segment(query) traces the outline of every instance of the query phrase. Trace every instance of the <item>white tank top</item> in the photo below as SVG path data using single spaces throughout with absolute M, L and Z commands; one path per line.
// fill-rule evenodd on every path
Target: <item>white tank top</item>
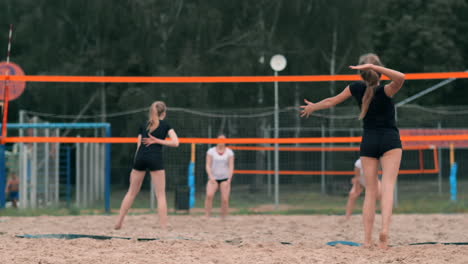
M 226 147 L 224 153 L 218 153 L 216 149 L 216 147 L 212 147 L 207 151 L 207 155 L 210 155 L 212 158 L 211 170 L 212 174 L 215 179 L 220 180 L 229 178 L 230 173 L 229 166 L 229 159 L 234 156 L 234 154 L 232 150 Z

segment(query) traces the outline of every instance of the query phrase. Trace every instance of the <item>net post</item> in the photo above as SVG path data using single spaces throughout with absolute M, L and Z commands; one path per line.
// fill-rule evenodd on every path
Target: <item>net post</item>
M 195 161 L 196 155 L 195 157 L 196 150 L 196 146 L 193 142 L 191 145 L 191 157 L 188 169 L 188 184 L 190 192 L 189 203 L 189 208 L 194 208 L 195 206 L 196 201 L 195 178 Z
M 454 142 L 450 143 L 450 164 L 451 168 L 450 173 L 450 180 L 449 178 L 450 184 L 450 198 L 452 202 L 456 202 L 457 200 L 457 164 L 455 161 L 455 151 Z

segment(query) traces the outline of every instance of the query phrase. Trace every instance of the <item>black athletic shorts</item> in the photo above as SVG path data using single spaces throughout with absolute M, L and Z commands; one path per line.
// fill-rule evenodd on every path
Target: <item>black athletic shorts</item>
M 217 183 L 220 184 L 220 183 L 228 180 L 228 178 L 224 178 L 226 179 L 216 179 Z
M 360 147 L 360 156 L 368 157 L 379 158 L 386 152 L 393 149 L 402 148 L 402 146 L 399 133 L 397 129 L 364 129 L 362 140 Z
M 164 170 L 164 166 L 163 162 L 162 155 L 146 155 L 139 153 L 138 153 L 136 157 L 134 162 L 133 169 L 140 171 L 144 171 L 148 170 L 151 171 Z

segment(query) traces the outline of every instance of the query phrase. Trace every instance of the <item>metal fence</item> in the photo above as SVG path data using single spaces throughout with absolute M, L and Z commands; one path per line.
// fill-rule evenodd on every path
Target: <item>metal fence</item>
M 277 203 L 294 207 L 307 207 L 309 200 L 319 197 L 326 197 L 331 200 L 335 197 L 344 198 L 349 190 L 351 174 L 318 173 L 300 174 L 281 173 L 278 178 L 278 196 L 275 200 L 275 181 L 273 173 L 263 173 L 274 169 L 273 150 L 235 150 L 235 170 L 257 170 L 259 174 L 236 174 L 233 181 L 231 206 L 235 208 L 259 208 L 271 206 Z M 167 120 L 176 131 L 180 137 L 196 137 L 213 138 L 222 133 L 232 138 L 242 138 L 249 137 L 270 138 L 274 136 L 273 120 L 274 114 L 273 108 L 235 109 L 219 111 L 176 108 L 169 108 Z M 448 197 L 449 190 L 448 181 L 450 167 L 449 158 L 449 151 L 445 146 L 437 149 L 438 160 L 434 161 L 434 149 L 416 150 L 405 150 L 401 169 L 408 170 L 419 169 L 423 161 L 425 170 L 435 168 L 437 161 L 440 168 L 438 173 L 403 174 L 399 175 L 398 192 L 398 201 L 424 199 L 431 196 Z M 279 137 L 349 137 L 360 136 L 362 132 L 361 123 L 357 120 L 358 108 L 354 107 L 338 107 L 331 111 L 318 112 L 308 119 L 300 119 L 298 106 L 279 109 Z M 290 147 L 319 147 L 319 150 L 303 151 L 279 151 L 279 171 L 313 171 L 317 172 L 338 171 L 352 171 L 354 162 L 358 157 L 358 143 L 340 143 L 302 144 L 298 143 L 286 145 Z M 400 129 L 427 129 L 468 128 L 468 107 L 451 107 L 425 108 L 414 105 L 406 105 L 398 108 L 398 125 Z M 102 208 L 102 194 L 93 195 L 85 204 L 83 199 L 100 190 L 101 176 L 91 168 L 86 168 L 75 164 L 76 172 L 71 175 L 71 197 L 59 197 L 63 203 L 68 199 L 80 207 Z M 112 149 L 112 184 L 111 207 L 117 208 L 126 191 L 136 145 L 130 144 L 113 144 Z M 174 194 L 178 186 L 186 186 L 188 182 L 188 167 L 191 155 L 191 145 L 182 143 L 179 148 L 165 148 L 165 158 L 169 207 L 174 205 Z M 203 203 L 207 178 L 205 171 L 205 152 L 213 145 L 205 144 L 196 145 L 195 182 L 197 202 L 195 207 L 203 207 Z M 139 127 L 146 117 L 146 108 L 121 117 L 128 121 L 123 124 L 110 117 L 114 136 L 136 136 Z M 468 165 L 468 150 L 459 146 L 455 151 L 459 167 L 460 199 L 467 199 L 466 188 Z M 150 193 L 150 177 L 146 177 L 141 192 L 134 206 L 148 208 L 155 204 Z M 81 162 L 101 159 L 97 153 L 94 158 L 83 155 L 84 148 L 72 147 L 71 152 L 74 162 Z M 89 171 L 86 186 L 77 177 L 79 169 Z M 356 148 L 352 150 L 323 151 L 323 148 L 337 148 L 335 147 Z M 257 147 L 273 147 L 265 144 L 253 144 Z M 101 132 L 94 136 L 104 136 Z

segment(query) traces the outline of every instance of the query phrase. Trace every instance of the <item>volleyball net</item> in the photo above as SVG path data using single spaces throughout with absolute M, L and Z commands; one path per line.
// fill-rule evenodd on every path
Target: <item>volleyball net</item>
M 331 112 L 318 112 L 308 119 L 300 119 L 298 106 L 281 107 L 276 110 L 272 107 L 233 109 L 227 110 L 173 107 L 169 102 L 168 121 L 180 137 L 180 148 L 165 148 L 165 158 L 169 207 L 175 207 L 175 195 L 177 188 L 188 185 L 192 176 L 196 208 L 203 207 L 206 180 L 205 163 L 206 151 L 220 142 L 226 143 L 235 153 L 235 173 L 233 182 L 231 206 L 235 208 L 259 208 L 273 205 L 308 206 L 307 201 L 319 197 L 345 197 L 351 187 L 350 180 L 354 173 L 354 163 L 359 156 L 359 144 L 362 131 L 356 106 L 337 107 Z M 314 82 L 355 80 L 360 77 L 353 75 L 338 76 L 295 76 L 219 77 L 113 77 L 89 76 L 0 76 L 0 81 L 16 82 L 21 81 L 44 84 L 66 83 L 64 90 L 90 85 L 91 94 L 100 88 L 101 83 L 123 83 L 132 87 L 135 93 L 152 89 L 145 98 L 138 97 L 121 102 L 121 111 L 102 114 L 99 103 L 95 100 L 87 113 L 81 113 L 80 109 L 87 108 L 88 102 L 78 103 L 77 114 L 65 114 L 37 109 L 26 109 L 22 111 L 26 119 L 40 118 L 44 123 L 63 124 L 46 133 L 40 125 L 22 126 L 23 132 L 15 129 L 14 122 L 4 123 L 9 132 L 2 137 L 2 142 L 11 148 L 16 145 L 23 149 L 19 165 L 22 169 L 20 206 L 26 207 L 71 204 L 83 208 L 117 208 L 127 188 L 137 141 L 136 136 L 139 127 L 146 118 L 148 106 L 154 100 L 164 99 L 162 88 L 151 89 L 147 83 L 172 83 L 171 90 L 177 84 L 189 86 L 199 83 L 237 83 L 241 84 L 269 82 Z M 463 165 L 468 156 L 468 123 L 463 123 L 468 117 L 468 109 L 431 108 L 427 109 L 412 105 L 398 108 L 398 121 L 404 148 L 398 188 L 398 199 L 413 199 L 417 193 L 421 199 L 427 195 L 445 195 L 449 193 L 450 153 L 455 153 L 459 164 L 460 189 L 465 184 L 467 168 Z M 154 201 L 150 187 L 150 177 L 146 177 L 142 193 L 137 200 L 135 207 L 153 207 Z M 467 72 L 424 75 L 408 74 L 406 78 L 416 80 L 423 79 L 468 78 Z M 45 161 L 47 150 L 56 145 L 65 147 L 57 151 L 68 158 L 62 158 L 46 171 L 46 164 L 58 161 Z M 275 138 L 274 118 L 275 110 L 279 117 L 278 138 Z M 32 153 L 36 153 L 36 167 L 27 167 L 27 160 L 33 160 Z M 279 160 L 275 162 L 275 144 L 278 144 Z M 219 133 L 227 134 L 228 139 L 216 139 Z M 91 123 L 104 125 L 98 131 Z M 36 197 L 36 201 L 24 200 L 27 196 Z M 193 170 L 189 174 L 188 167 L 192 162 Z M 58 169 L 58 177 L 50 175 Z M 47 104 L 62 104 L 51 100 Z M 53 92 L 67 92 L 54 88 Z M 124 88 L 113 87 L 114 92 Z M 314 94 L 300 95 L 311 98 Z M 106 123 L 99 122 L 104 116 Z M 29 194 L 35 189 L 36 195 Z M 183 90 L 185 95 L 191 91 Z

